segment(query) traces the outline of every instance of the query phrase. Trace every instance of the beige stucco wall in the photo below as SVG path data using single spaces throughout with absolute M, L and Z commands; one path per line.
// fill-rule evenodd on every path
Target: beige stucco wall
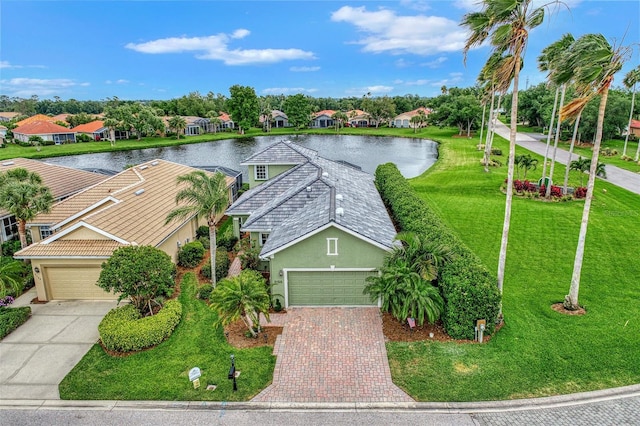
M 104 235 L 103 235 L 85 227 L 80 227 L 72 232 L 60 238 L 60 240 L 106 240 L 111 239 Z
M 200 220 L 194 218 L 183 226 L 176 232 L 159 245 L 158 248 L 166 252 L 174 262 L 177 262 L 177 256 L 179 249 L 178 243 L 179 241 L 181 246 L 195 239 L 197 228 L 202 225 L 206 225 L 206 221 Z

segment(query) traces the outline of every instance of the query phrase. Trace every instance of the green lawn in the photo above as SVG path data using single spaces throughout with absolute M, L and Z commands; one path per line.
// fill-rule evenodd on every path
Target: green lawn
M 640 165 L 638 162 L 621 160 L 624 144 L 624 140 L 607 140 L 602 142 L 602 149 L 609 148 L 618 152 L 616 155 L 606 156 L 601 154 L 598 161 L 615 166 L 638 173 L 640 170 Z M 592 155 L 592 151 L 591 147 L 574 147 L 574 157 L 579 155 L 590 159 Z M 627 148 L 627 156 L 634 158 L 638 145 L 638 141 L 629 141 Z M 570 141 L 560 142 L 559 147 L 568 151 L 570 146 Z
M 508 399 L 569 393 L 639 383 L 640 313 L 638 302 L 640 296 L 637 239 L 640 217 L 640 197 L 598 180 L 593 203 L 581 281 L 580 300 L 587 310 L 585 317 L 566 316 L 553 311 L 550 306 L 568 294 L 583 202 L 544 202 L 522 199 L 514 200 L 503 299 L 505 326 L 486 344 L 420 342 L 416 343 L 387 343 L 394 382 L 420 401 L 459 401 Z M 482 154 L 475 149 L 476 142 L 446 137 L 446 131 L 435 131 L 432 138 L 440 141 L 440 160 L 426 173 L 411 181 L 414 188 L 495 274 L 497 267 L 505 199 L 499 188 L 506 177 L 506 167 L 495 169 L 489 174 L 484 173 L 479 163 Z M 507 153 L 508 145 L 502 138 L 496 138 L 495 145 Z M 531 176 L 539 177 L 540 169 Z M 577 182 L 575 171 L 571 181 Z
M 228 345 L 221 329 L 213 328 L 215 315 L 205 303 L 195 298 L 196 279 L 192 272 L 183 277 L 180 299 L 183 305 L 183 318 L 171 337 L 155 348 L 126 357 L 110 357 L 97 343 L 59 385 L 61 399 L 96 400 L 196 400 L 239 401 L 248 400 L 262 390 L 271 382 L 276 358 L 271 355 L 272 347 L 267 346 L 251 349 L 237 349 Z M 237 380 L 238 392 L 232 392 L 232 382 L 226 378 L 229 371 L 231 354 L 235 355 L 237 370 L 242 372 Z M 195 390 L 188 378 L 189 369 L 197 366 L 202 370 L 201 387 Z M 209 384 L 217 384 L 218 388 L 212 392 L 204 389 Z

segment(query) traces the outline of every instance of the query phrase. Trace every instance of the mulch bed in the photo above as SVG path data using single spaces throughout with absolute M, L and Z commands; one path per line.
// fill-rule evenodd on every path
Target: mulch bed
M 274 346 L 277 336 L 283 333 L 283 327 L 276 327 L 268 326 L 262 328 L 262 332 L 258 334 L 258 338 L 245 337 L 245 334 L 248 330 L 242 319 L 240 319 L 223 328 L 229 344 L 237 348 L 247 348 L 263 346 Z M 265 339 L 265 332 L 267 338 Z
M 552 305 L 551 307 L 553 310 L 562 314 L 569 315 L 585 315 L 587 311 L 583 308 L 573 311 L 565 308 L 562 302 L 560 302 Z

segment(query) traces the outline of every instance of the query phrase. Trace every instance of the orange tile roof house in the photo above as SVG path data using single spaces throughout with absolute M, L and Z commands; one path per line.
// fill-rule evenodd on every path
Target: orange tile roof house
M 85 134 L 91 137 L 96 141 L 104 140 L 109 138 L 109 129 L 104 126 L 104 121 L 98 120 L 83 124 L 77 126 L 73 128 L 73 131 L 79 134 Z
M 630 134 L 637 136 L 635 137 L 640 137 L 640 120 L 631 120 L 630 130 Z
M 55 201 L 60 201 L 80 191 L 98 183 L 104 180 L 106 176 L 99 174 L 57 165 L 50 164 L 40 161 L 21 158 L 15 158 L 0 162 L 0 173 L 16 168 L 23 168 L 36 173 L 42 178 L 43 182 L 51 191 Z M 0 218 L 2 225 L 0 232 L 0 242 L 3 242 L 17 235 L 16 222 L 15 218 L 6 211 L 0 209 Z M 46 236 L 46 230 L 43 230 Z
M 410 122 L 411 118 L 419 114 L 419 111 L 422 111 L 427 117 L 433 110 L 423 107 L 418 108 L 398 115 L 393 119 L 393 126 L 399 128 L 413 128 L 415 125 Z
M 165 224 L 166 215 L 176 207 L 175 198 L 177 191 L 183 187 L 176 184 L 176 177 L 197 169 L 164 160 L 153 160 L 125 170 L 55 205 L 50 213 L 40 215 L 28 224 L 34 235 L 38 235 L 37 228 L 46 227 L 55 233 L 42 240 L 35 238 L 32 245 L 16 253 L 13 257 L 31 260 L 39 300 L 66 299 L 115 299 L 115 295 L 107 293 L 95 285 L 101 270 L 101 264 L 109 258 L 115 249 L 129 245 L 147 245 L 156 247 L 164 251 L 175 261 L 180 247 L 195 238 L 197 228 L 207 223 L 202 219 L 192 218 Z M 233 201 L 232 196 L 233 178 L 228 177 L 229 202 Z
M 45 141 L 52 141 L 56 144 L 76 141 L 75 136 L 76 132 L 60 125 L 47 121 L 35 121 L 16 127 L 13 131 L 14 139 L 23 142 L 28 142 L 31 136 L 39 136 Z
M 41 121 L 44 122 L 52 122 L 52 123 L 56 121 L 53 117 L 47 115 L 41 114 L 36 114 L 36 115 L 29 117 L 17 122 L 16 125 L 18 127 L 28 124 Z
M 323 110 L 317 112 L 313 114 L 312 119 L 312 123 L 311 127 L 320 128 L 332 127 L 334 125 L 334 121 L 332 117 L 336 111 L 332 110 Z
M 364 111 L 358 109 L 347 111 L 348 122 L 351 126 L 358 127 L 367 127 L 371 124 L 376 124 L 372 120 L 370 115 Z

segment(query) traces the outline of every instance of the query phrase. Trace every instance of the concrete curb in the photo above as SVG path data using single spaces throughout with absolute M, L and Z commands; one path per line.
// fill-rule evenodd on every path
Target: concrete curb
M 460 402 L 351 402 L 319 403 L 271 402 L 153 401 L 108 401 L 26 400 L 0 399 L 0 409 L 84 410 L 110 411 L 115 410 L 214 410 L 218 411 L 231 410 L 247 411 L 251 410 L 276 411 L 415 411 L 450 414 L 462 414 L 532 410 L 585 404 L 630 397 L 640 396 L 640 384 L 622 387 L 558 396 L 500 401 Z

